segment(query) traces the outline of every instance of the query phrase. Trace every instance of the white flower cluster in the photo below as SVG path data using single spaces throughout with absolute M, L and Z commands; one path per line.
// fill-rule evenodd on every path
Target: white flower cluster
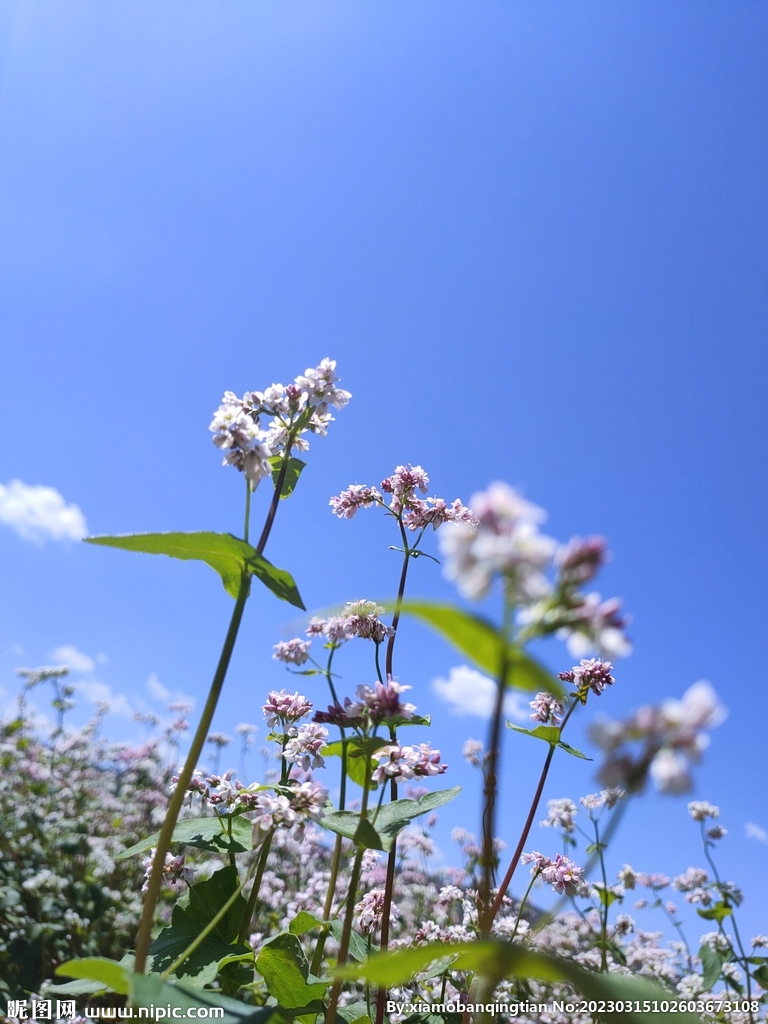
M 273 384 L 263 392 L 246 392 L 240 399 L 231 391 L 226 391 L 209 427 L 214 434 L 213 442 L 224 454 L 223 464 L 233 466 L 244 474 L 253 490 L 271 471 L 270 458 L 281 454 L 290 455 L 290 450 L 307 451 L 309 444 L 304 435 L 308 432 L 324 437 L 333 418 L 328 407 L 343 408 L 351 397 L 350 393 L 338 387 L 334 361 L 326 358 L 316 368 L 309 368 L 290 385 Z M 273 417 L 267 429 L 261 427 L 261 416 Z
M 518 621 L 535 635 L 556 634 L 566 641 L 572 656 L 581 657 L 591 650 L 611 656 L 623 656 L 630 652 L 631 646 L 624 632 L 626 623 L 620 614 L 620 602 L 616 599 L 604 602 L 598 593 L 582 594 L 578 588 L 593 577 L 605 559 L 605 543 L 602 538 L 574 539 L 564 546 L 540 532 L 539 525 L 546 517 L 544 510 L 522 498 L 516 491 L 504 483 L 496 481 L 485 491 L 474 495 L 470 501 L 471 515 L 448 523 L 441 532 L 441 551 L 446 560 L 446 576 L 454 581 L 466 597 L 477 601 L 487 596 L 496 578 L 503 579 L 508 599 L 518 608 Z M 554 583 L 545 574 L 552 568 L 557 570 Z

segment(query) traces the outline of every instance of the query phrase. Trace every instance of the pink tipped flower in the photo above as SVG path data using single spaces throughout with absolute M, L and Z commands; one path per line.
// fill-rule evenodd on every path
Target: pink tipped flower
M 365 710 L 363 704 L 352 702 L 349 697 L 345 697 L 343 704 L 337 701 L 328 707 L 327 711 L 317 711 L 313 717 L 313 721 L 317 723 L 334 725 L 344 729 L 356 724 Z
M 419 499 L 411 498 L 407 510 L 403 516 L 403 523 L 408 530 L 413 531 L 423 529 L 431 525 L 434 531 L 445 522 L 456 522 L 477 525 L 477 521 L 471 509 L 463 505 L 458 497 L 450 506 L 443 499 L 435 498 Z
M 355 911 L 357 915 L 357 927 L 364 936 L 373 935 L 381 926 L 384 911 L 385 893 L 384 888 L 376 888 L 365 894 L 355 907 Z M 396 921 L 399 917 L 399 909 L 392 903 L 390 909 L 390 921 Z
M 382 499 L 380 492 L 374 487 L 363 485 L 353 484 L 336 496 L 332 496 L 329 500 L 329 504 L 334 514 L 341 519 L 352 519 L 359 508 L 367 508 L 376 503 L 380 503 Z
M 415 705 L 400 700 L 401 695 L 412 688 L 407 685 L 401 684 L 389 679 L 386 685 L 377 681 L 372 687 L 364 684 L 357 687 L 357 696 L 366 708 L 372 720 L 376 723 L 397 717 L 411 719 L 416 709 Z
M 423 743 L 417 748 L 393 744 L 380 748 L 375 755 L 379 761 L 379 766 L 373 773 L 373 779 L 381 784 L 388 779 L 409 780 L 415 777 L 429 777 L 447 772 L 448 765 L 440 762 L 440 751 L 432 749 L 428 743 Z
M 557 828 L 567 833 L 572 833 L 576 826 L 575 817 L 577 813 L 576 804 L 568 798 L 549 800 L 547 805 L 548 811 L 547 818 L 540 822 L 540 826 Z
M 577 537 L 572 538 L 566 545 L 559 548 L 555 560 L 566 586 L 577 586 L 589 581 L 594 577 L 601 566 L 605 564 L 607 558 L 606 541 L 601 537 L 595 536 L 584 539 Z
M 587 695 L 590 689 L 597 696 L 601 695 L 606 688 L 614 683 L 614 678 L 611 674 L 612 666 L 610 662 L 592 658 L 594 659 L 582 659 L 579 664 L 568 671 L 559 673 L 559 678 L 564 681 L 574 683 L 577 689 L 577 695 L 582 703 L 586 703 Z
M 546 723 L 555 726 L 559 726 L 564 710 L 564 704 L 550 693 L 540 691 L 529 705 L 533 710 L 530 716 L 532 721 Z
M 308 660 L 311 641 L 306 641 L 299 638 L 295 638 L 288 641 L 281 641 L 274 645 L 274 653 L 272 657 L 287 664 L 303 665 Z
M 575 895 L 583 893 L 585 889 L 582 869 L 567 857 L 559 854 L 553 860 L 536 851 L 522 854 L 521 863 L 532 863 L 531 874 L 541 876 L 558 894 Z
M 692 819 L 698 821 L 702 821 L 709 817 L 715 819 L 720 816 L 720 809 L 707 801 L 693 801 L 688 803 L 688 812 Z
M 513 489 L 502 483 L 493 483 L 487 491 L 473 496 L 470 506 L 478 522 L 452 521 L 441 530 L 441 551 L 446 559 L 446 577 L 455 580 L 463 595 L 473 599 L 483 598 L 489 591 L 494 578 L 499 575 L 505 577 L 516 601 L 525 604 L 538 600 L 549 593 L 550 587 L 542 572 L 550 563 L 556 546 L 553 540 L 539 533 L 537 524 L 544 518 L 544 512 L 520 497 Z
M 308 771 L 312 768 L 325 767 L 325 762 L 320 752 L 327 744 L 328 730 L 323 726 L 313 722 L 299 726 L 297 734 L 289 740 L 283 751 L 283 755 L 286 761 L 294 763 L 302 767 L 304 771 Z
M 284 689 L 280 691 L 270 691 L 267 701 L 263 706 L 263 710 L 268 726 L 274 728 L 281 724 L 294 723 L 309 714 L 313 707 L 312 703 L 305 697 L 299 695 L 297 691 L 292 694 Z

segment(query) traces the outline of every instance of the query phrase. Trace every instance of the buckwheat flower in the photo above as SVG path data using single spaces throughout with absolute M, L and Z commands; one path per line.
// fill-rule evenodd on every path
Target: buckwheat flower
M 442 887 L 439 891 L 437 899 L 437 905 L 443 907 L 451 906 L 452 903 L 463 900 L 465 894 L 463 890 L 454 885 L 447 885 Z M 753 940 L 753 946 L 755 945 Z
M 717 840 L 722 838 L 727 834 L 728 830 L 721 826 L 717 825 L 711 827 L 706 830 L 707 837 L 712 840 Z
M 383 919 L 385 892 L 384 888 L 376 888 L 365 894 L 355 907 L 355 914 L 357 914 L 357 927 L 363 935 L 372 935 L 379 930 Z M 396 921 L 399 917 L 399 910 L 393 902 L 390 907 L 390 921 Z
M 299 765 L 307 772 L 312 768 L 325 767 L 325 762 L 320 752 L 327 744 L 328 730 L 322 725 L 312 722 L 298 727 L 297 735 L 289 740 L 283 751 L 283 756 L 287 762 Z
M 309 714 L 314 705 L 305 697 L 299 695 L 298 691 L 291 694 L 284 689 L 280 691 L 271 691 L 268 696 L 267 701 L 263 706 L 263 710 L 268 726 L 273 729 L 279 724 L 294 723 Z
M 382 496 L 376 488 L 365 485 L 353 484 L 336 496 L 332 496 L 328 501 L 334 515 L 342 519 L 352 519 L 359 508 L 367 508 L 376 503 L 382 503 Z
M 346 628 L 348 635 L 365 639 L 371 639 L 378 643 L 394 635 L 394 630 L 380 621 L 379 616 L 384 613 L 385 609 L 374 602 L 365 600 L 346 603 L 340 617 L 346 622 Z
M 724 978 L 735 982 L 740 983 L 742 979 L 742 973 L 736 963 L 729 962 L 722 964 L 721 971 Z
M 558 674 L 561 680 L 574 683 L 576 687 L 576 695 L 580 700 L 585 705 L 590 689 L 597 696 L 601 695 L 607 686 L 612 685 L 615 680 L 611 674 L 612 667 L 611 663 L 598 659 L 582 659 L 579 665 L 575 666 L 571 670 Z
M 317 636 L 324 635 L 327 620 L 319 617 L 313 617 L 310 621 L 304 633 L 311 638 Z
M 253 841 L 254 847 L 260 845 L 272 829 L 283 828 L 289 828 L 295 825 L 299 819 L 289 800 L 283 795 L 272 795 L 262 791 L 256 795 L 256 815 L 253 820 Z
M 332 644 L 340 644 L 353 638 L 352 627 L 349 620 L 342 616 L 334 616 L 325 621 L 323 633 Z
M 660 793 L 679 794 L 686 793 L 692 788 L 693 782 L 686 758 L 679 752 L 664 746 L 654 757 L 650 764 L 649 773 Z
M 192 869 L 185 867 L 185 859 L 184 855 L 174 857 L 171 853 L 167 851 L 163 868 L 163 884 L 174 891 L 178 891 L 183 888 L 184 884 L 191 881 L 193 874 Z M 142 859 L 142 865 L 145 872 L 143 885 L 141 890 L 142 894 L 148 891 L 150 877 L 157 848 L 152 848 L 148 856 Z
M 291 800 L 292 809 L 298 815 L 318 822 L 324 815 L 324 808 L 328 798 L 328 793 L 326 789 L 316 783 L 307 781 L 299 784 L 294 784 Z
M 740 906 L 743 900 L 743 894 L 741 889 L 734 883 L 726 881 L 712 883 L 712 887 L 715 888 L 726 901 L 732 903 L 736 906 Z
M 631 866 L 625 863 L 623 867 L 617 874 L 617 877 L 620 883 L 628 890 L 634 889 L 637 881 L 637 874 Z
M 407 685 L 398 683 L 390 678 L 385 685 L 378 681 L 372 686 L 362 684 L 358 686 L 356 692 L 361 703 L 365 705 L 372 720 L 376 723 L 396 717 L 411 719 L 416 709 L 415 705 L 400 700 L 401 695 L 412 688 Z
M 481 767 L 482 762 L 481 757 L 484 750 L 484 746 L 483 742 L 475 739 L 467 739 L 462 746 L 462 755 L 468 763 L 476 767 Z
M 577 812 L 576 804 L 568 798 L 560 798 L 547 801 L 547 818 L 540 822 L 540 826 L 558 828 L 569 834 L 575 830 L 575 816 Z
M 207 742 L 221 749 L 225 747 L 231 743 L 231 737 L 224 733 L 220 732 L 211 732 L 207 738 Z
M 302 665 L 308 660 L 311 641 L 304 641 L 299 638 L 295 638 L 288 641 L 282 641 L 275 644 L 273 648 L 275 653 L 272 655 L 273 659 L 281 661 L 287 664 L 291 664 Z
M 670 884 L 670 878 L 662 873 L 637 873 L 637 881 L 641 886 L 650 888 L 654 890 L 665 888 Z
M 336 361 L 325 357 L 316 368 L 307 368 L 304 375 L 295 379 L 296 385 L 307 392 L 309 405 L 315 407 L 330 405 L 337 409 L 344 408 L 352 396 L 349 392 L 335 386 L 339 379 L 335 373 Z
M 633 904 L 633 908 L 639 911 L 647 908 L 648 904 L 647 900 L 643 899 L 639 899 Z
M 337 701 L 328 706 L 327 711 L 317 711 L 313 717 L 314 723 L 329 724 L 342 728 L 353 726 L 358 723 L 365 710 L 364 705 L 351 701 L 349 697 L 345 697 L 343 704 Z
M 583 893 L 586 887 L 584 882 L 582 869 L 567 857 L 559 854 L 552 860 L 535 851 L 530 854 L 522 854 L 521 863 L 533 863 L 531 874 L 540 874 L 544 881 L 553 886 L 554 891 L 561 895 L 575 895 Z
M 716 818 L 720 817 L 720 809 L 716 806 L 706 801 L 693 801 L 688 803 L 688 812 L 692 819 L 698 821 L 704 821 L 707 817 Z
M 598 793 L 590 794 L 580 798 L 580 804 L 590 811 L 606 807 L 611 810 L 621 798 L 622 799 L 626 794 L 625 790 L 618 788 L 607 788 Z
M 258 730 L 258 726 L 245 722 L 241 722 L 236 727 L 235 731 L 240 735 L 244 737 L 253 736 Z
M 625 935 L 634 932 L 635 928 L 635 921 L 629 914 L 618 914 L 614 926 L 614 933 L 620 935 Z
M 529 702 L 529 706 L 534 710 L 530 717 L 532 721 L 551 724 L 557 727 L 560 723 L 564 711 L 564 704 L 553 695 L 547 692 L 539 692 L 533 701 Z
M 768 948 L 768 935 L 758 934 L 752 938 L 751 942 L 752 948 Z
M 435 531 L 445 522 L 456 522 L 477 525 L 477 521 L 471 509 L 466 506 L 457 498 L 449 506 L 443 499 L 435 498 L 419 499 L 411 498 L 408 503 L 408 508 L 403 517 L 403 524 L 408 530 L 413 531 L 421 530 L 431 525 Z
M 600 567 L 606 563 L 607 559 L 606 540 L 598 535 L 584 539 L 575 536 L 565 545 L 559 548 L 555 557 L 555 563 L 559 570 L 566 586 L 577 586 L 589 581 L 595 576 Z
M 706 870 L 701 867 L 690 867 L 682 874 L 678 874 L 673 881 L 672 888 L 678 890 L 678 892 L 688 892 L 698 886 L 706 886 L 709 880 L 709 875 Z
M 484 492 L 473 496 L 470 506 L 477 520 L 477 526 L 467 522 L 448 522 L 441 531 L 441 551 L 446 559 L 445 576 L 455 581 L 465 596 L 474 599 L 484 597 L 489 591 L 494 578 L 499 575 L 503 576 L 517 601 L 525 603 L 538 600 L 550 591 L 549 584 L 541 571 L 549 565 L 556 546 L 553 540 L 539 533 L 538 524 L 544 517 L 543 511 L 520 497 L 513 489 L 502 483 L 494 483 Z
M 178 701 L 167 704 L 167 710 L 173 713 L 183 716 L 187 716 L 191 713 L 193 709 L 190 703 L 182 701 Z
M 625 632 L 629 620 L 621 614 L 621 600 L 617 598 L 603 600 L 599 593 L 595 592 L 580 596 L 579 604 L 569 610 L 570 624 L 560 629 L 557 635 L 566 641 L 567 647 L 572 656 L 581 657 L 592 650 L 610 657 L 624 657 L 631 653 L 632 645 Z

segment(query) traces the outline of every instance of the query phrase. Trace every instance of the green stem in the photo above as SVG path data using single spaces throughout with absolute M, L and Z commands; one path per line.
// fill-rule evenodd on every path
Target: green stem
M 245 506 L 244 529 L 243 538 L 247 544 L 249 538 L 250 513 L 251 507 L 251 492 L 250 481 L 246 479 L 246 499 Z
M 255 909 L 262 880 L 264 874 L 274 832 L 274 828 L 268 833 L 263 842 L 259 856 L 256 874 L 238 936 L 238 942 L 242 944 L 246 940 L 251 922 Z
M 522 918 L 522 914 L 534 883 L 540 874 L 540 871 L 536 871 L 531 875 L 531 880 L 527 888 L 519 908 L 515 926 L 509 940 L 509 943 L 513 941 L 517 933 Z
M 400 515 L 397 519 L 401 534 L 403 544 L 404 556 L 392 625 L 393 633 L 388 642 L 386 654 L 386 675 L 388 679 L 393 675 L 393 655 L 397 629 L 401 612 L 411 550 L 408 545 L 407 535 Z
M 137 974 L 144 973 L 151 937 L 155 908 L 160 892 L 166 855 L 170 848 L 173 832 L 181 810 L 188 786 L 208 735 L 233 651 L 250 587 L 250 575 L 243 574 L 235 606 L 214 677 L 198 726 L 175 790 L 171 797 L 159 838 L 151 871 L 136 943 L 136 957 L 134 969 Z
M 361 871 L 361 867 L 364 848 L 359 846 L 356 852 L 350 879 L 350 883 L 342 932 L 337 960 L 337 967 L 345 966 L 348 956 L 356 896 Z M 326 1013 L 325 1024 L 334 1024 L 341 987 L 341 980 L 336 980 L 333 985 L 328 1009 Z M 360 814 L 361 820 L 366 819 L 368 806 L 370 771 L 371 767 L 370 758 L 367 758 L 366 782 L 363 789 L 363 796 Z
M 331 915 L 341 856 L 342 836 L 337 834 L 334 846 L 329 883 L 323 911 L 323 927 L 319 935 L 311 963 L 310 970 L 313 975 L 318 976 L 322 961 L 326 939 L 330 929 Z
M 530 808 L 529 813 L 518 843 L 508 868 L 492 906 L 488 925 L 489 931 L 501 906 L 502 900 L 508 889 L 522 853 L 535 817 L 554 754 L 556 746 L 551 743 Z M 561 734 L 579 700 L 574 700 L 567 712 L 561 724 L 560 729 Z
M 604 848 L 600 841 L 599 826 L 597 821 L 593 821 L 595 833 L 595 843 L 596 849 L 599 859 L 603 889 L 601 913 L 601 968 L 602 972 L 607 972 L 607 936 L 608 914 L 608 891 L 607 874 L 605 865 Z

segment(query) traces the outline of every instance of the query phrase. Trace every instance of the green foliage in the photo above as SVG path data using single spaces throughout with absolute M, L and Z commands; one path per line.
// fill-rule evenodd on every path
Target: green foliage
M 531 656 L 519 648 L 506 642 L 500 632 L 490 621 L 454 605 L 438 602 L 416 601 L 405 601 L 402 606 L 402 613 L 413 617 L 429 626 L 445 638 L 479 668 L 497 679 L 502 667 L 502 659 L 506 658 L 507 672 L 507 685 L 512 688 L 534 692 L 543 690 L 559 696 L 563 693 L 562 686 L 547 669 Z
M 292 457 L 288 461 L 288 466 L 281 491 L 280 498 L 285 499 L 293 492 L 298 482 L 300 474 L 307 464 L 298 458 Z M 277 487 L 281 469 L 285 456 L 273 456 L 269 460 L 272 471 L 273 486 Z
M 732 915 L 732 908 L 724 901 L 719 901 L 711 907 L 706 909 L 698 908 L 697 913 L 700 917 L 706 920 L 714 920 L 720 923 L 727 917 Z
M 361 963 L 367 960 L 369 955 L 368 944 L 367 940 L 353 930 L 350 934 L 349 949 L 349 957 L 354 960 Z M 340 943 L 343 929 L 343 922 L 337 918 L 331 924 L 330 931 L 336 941 Z M 371 953 L 378 952 L 379 947 L 372 943 L 371 946 Z
M 505 978 L 528 978 L 543 981 L 565 981 L 570 983 L 589 1000 L 637 1001 L 652 1000 L 670 1000 L 670 992 L 649 979 L 612 973 L 599 974 L 586 971 L 571 960 L 532 951 L 522 946 L 500 941 L 480 941 L 454 944 L 438 943 L 380 954 L 362 964 L 346 966 L 335 971 L 337 976 L 352 980 L 365 980 L 378 986 L 393 987 L 406 983 L 412 976 L 425 968 L 430 962 L 448 954 L 458 956 L 453 965 L 456 970 L 469 971 L 488 981 L 491 988 Z M 689 1012 L 645 1012 L 641 1010 L 624 1010 L 621 1019 L 626 1024 L 700 1024 L 700 1018 Z
M 219 870 L 209 879 L 193 885 L 179 899 L 174 907 L 170 926 L 163 929 L 150 947 L 154 970 L 166 970 L 212 920 L 235 891 L 238 884 L 236 867 L 228 866 Z M 245 946 L 233 946 L 246 910 L 246 900 L 239 896 L 226 914 L 209 933 L 198 947 L 178 969 L 178 976 L 197 975 L 207 967 L 206 978 L 210 981 L 214 980 L 218 963 L 223 957 L 247 951 Z
M 218 573 L 228 594 L 237 598 L 243 575 L 254 575 L 278 597 L 303 610 L 304 606 L 293 578 L 287 571 L 277 568 L 257 553 L 251 545 L 231 534 L 204 531 L 191 533 L 172 532 L 85 537 L 87 543 L 143 553 L 160 554 L 177 559 L 203 561 Z
M 560 739 L 561 731 L 559 727 L 543 725 L 538 726 L 533 729 L 525 729 L 510 722 L 506 722 L 507 728 L 519 733 L 539 739 L 544 741 L 563 750 L 567 753 L 578 758 L 586 760 L 593 760 L 579 750 L 566 743 Z
M 130 1004 L 141 1006 L 168 1006 L 182 1010 L 178 1017 L 184 1017 L 188 1009 L 203 1007 L 221 1007 L 225 1015 L 214 1018 L 227 1024 L 266 1024 L 275 1013 L 275 1007 L 253 1007 L 218 993 L 192 987 L 186 984 L 164 980 L 157 974 L 137 974 L 124 965 L 101 958 L 88 958 L 81 960 L 72 960 L 60 965 L 55 972 L 60 976 L 86 978 L 103 983 L 113 991 L 128 995 Z
M 461 790 L 461 786 L 450 789 L 429 793 L 416 800 L 401 799 L 382 806 L 375 819 L 367 818 L 363 819 L 359 813 L 348 811 L 338 811 L 329 813 L 319 822 L 323 827 L 352 840 L 359 846 L 369 849 L 389 851 L 397 835 L 412 820 L 427 812 L 442 806 L 454 798 Z
M 231 818 L 231 836 L 228 831 L 228 819 L 215 816 L 204 818 L 186 819 L 177 823 L 174 829 L 172 842 L 215 852 L 243 852 L 252 848 L 252 833 L 253 823 L 238 815 Z M 160 835 L 159 831 L 122 851 L 115 860 L 122 860 L 144 852 L 156 846 Z
M 288 932 L 283 932 L 264 942 L 256 960 L 256 968 L 265 980 L 269 992 L 281 1006 L 290 1009 L 304 1008 L 315 1000 L 320 1000 L 324 997 L 328 982 L 312 978 L 309 972 L 309 965 L 297 936 Z
M 724 954 L 719 951 L 712 949 L 708 944 L 703 944 L 699 950 L 698 954 L 701 960 L 703 969 L 702 980 L 703 991 L 710 991 L 720 976 L 723 964 L 728 958 L 728 954 Z

